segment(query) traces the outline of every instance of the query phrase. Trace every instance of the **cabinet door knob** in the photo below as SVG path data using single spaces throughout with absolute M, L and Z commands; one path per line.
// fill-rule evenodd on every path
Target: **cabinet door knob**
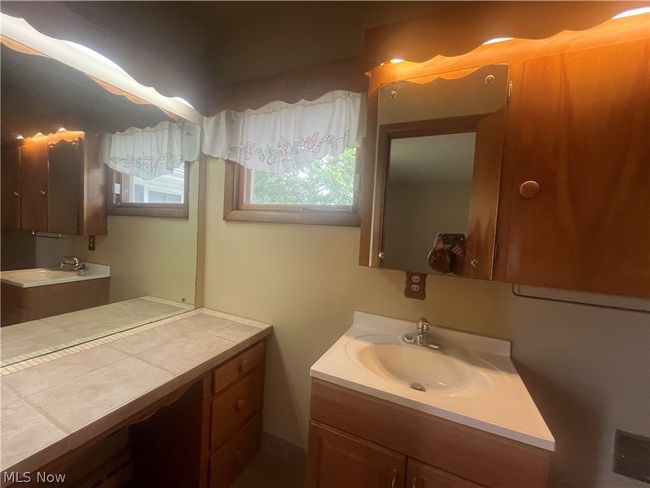
M 238 368 L 240 373 L 244 373 L 247 370 L 249 361 L 247 359 L 243 359 L 239 364 L 239 368 Z
M 48 193 L 47 192 L 43 190 L 39 190 L 41 191 L 39 193 L 44 196 Z
M 247 401 L 246 399 L 239 399 L 236 404 L 236 410 L 239 412 L 243 411 L 246 407 L 248 402 Z
M 19 197 L 20 195 L 20 193 L 16 191 L 14 191 L 13 194 L 15 197 Z
M 531 180 L 529 180 L 522 183 L 519 188 L 519 192 L 522 197 L 527 198 L 533 198 L 539 194 L 541 188 L 538 182 Z

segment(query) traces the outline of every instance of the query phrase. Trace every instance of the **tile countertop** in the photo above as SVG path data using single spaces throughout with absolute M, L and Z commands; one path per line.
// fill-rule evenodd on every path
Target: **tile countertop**
M 0 328 L 0 368 L 26 360 L 42 361 L 41 356 L 96 339 L 131 328 L 193 310 L 194 306 L 154 297 L 141 297 L 137 298 L 53 316 Z
M 90 347 L 64 356 L 56 353 L 46 362 L 3 375 L 0 379 L 2 405 L 0 414 L 1 434 L 0 471 L 32 472 L 129 418 L 153 403 L 183 386 L 194 382 L 202 375 L 272 333 L 270 325 L 202 308 L 151 323 L 97 340 Z
M 65 271 L 58 269 L 39 268 L 15 270 L 4 271 L 0 272 L 0 282 L 23 288 L 50 285 L 110 277 L 110 266 L 91 263 L 85 263 L 86 267 L 86 271 L 80 274 L 74 271 Z
M 415 390 L 400 381 L 392 381 L 372 373 L 355 358 L 355 353 L 373 344 L 391 343 L 401 344 L 400 337 L 405 333 L 414 333 L 416 323 L 355 311 L 353 325 L 311 368 L 310 373 L 312 377 L 411 408 L 451 421 L 547 450 L 554 451 L 555 441 L 510 359 L 510 342 L 430 325 L 429 334 L 433 342 L 441 345 L 441 351 L 430 354 L 444 354 L 446 350 L 453 356 L 455 350 L 459 357 L 473 365 L 489 387 L 466 394 L 462 391 L 452 394 L 432 394 Z M 405 349 L 419 346 L 404 345 Z

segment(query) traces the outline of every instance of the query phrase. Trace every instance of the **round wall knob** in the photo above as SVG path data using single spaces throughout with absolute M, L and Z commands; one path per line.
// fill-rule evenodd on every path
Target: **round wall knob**
M 541 188 L 538 182 L 531 180 L 529 180 L 522 183 L 519 188 L 519 192 L 522 197 L 527 198 L 533 198 L 539 194 Z

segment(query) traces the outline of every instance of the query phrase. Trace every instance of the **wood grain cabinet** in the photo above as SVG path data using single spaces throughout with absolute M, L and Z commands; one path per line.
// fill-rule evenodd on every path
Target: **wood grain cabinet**
M 97 160 L 99 145 L 98 137 L 73 141 L 43 142 L 27 142 L 19 147 L 2 146 L 2 228 L 7 229 L 82 235 L 106 235 L 105 187 L 106 183 L 105 170 Z
M 134 453 L 135 485 L 144 487 L 181 486 L 205 488 L 225 488 L 236 478 L 247 464 L 254 458 L 260 447 L 262 428 L 262 408 L 265 350 L 265 341 L 260 341 L 206 374 L 185 393 L 151 417 L 131 427 Z
M 471 488 L 485 487 L 537 488 L 546 486 L 550 452 L 539 448 L 475 429 L 319 380 L 313 380 L 309 437 L 306 487 L 311 488 Z
M 499 219 L 498 240 L 499 250 L 497 279 L 525 284 L 650 298 L 650 40 L 642 40 L 529 60 L 511 65 L 512 97 L 509 107 Z

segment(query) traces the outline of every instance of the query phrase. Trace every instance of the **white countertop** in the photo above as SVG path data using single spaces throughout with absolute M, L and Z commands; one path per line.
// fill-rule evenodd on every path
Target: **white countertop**
M 37 268 L 5 271 L 0 272 L 0 280 L 4 283 L 23 288 L 42 286 L 110 277 L 110 266 L 92 263 L 85 263 L 86 269 L 83 273 L 72 271 L 65 271 L 58 269 Z
M 47 361 L 34 364 L 30 361 L 2 369 L 0 380 L 2 401 L 0 413 L 1 431 L 0 471 L 32 472 L 127 420 L 160 399 L 197 380 L 207 372 L 272 333 L 270 325 L 202 308 L 151 323 L 50 355 Z
M 409 351 L 418 355 L 420 361 L 423 354 L 431 354 L 431 369 L 445 362 L 434 355 L 447 354 L 463 368 L 469 368 L 478 379 L 465 388 L 443 390 L 418 391 L 390 376 L 381 365 L 362 361 L 359 353 L 370 346 L 380 345 L 401 345 L 401 335 L 415 332 L 415 323 L 355 311 L 354 324 L 312 367 L 310 373 L 313 377 L 464 425 L 544 449 L 553 451 L 555 444 L 553 437 L 510 359 L 510 342 L 434 326 L 428 331 L 431 339 L 442 346 L 440 351 L 429 350 L 419 346 L 405 345 L 401 358 L 407 362 Z

